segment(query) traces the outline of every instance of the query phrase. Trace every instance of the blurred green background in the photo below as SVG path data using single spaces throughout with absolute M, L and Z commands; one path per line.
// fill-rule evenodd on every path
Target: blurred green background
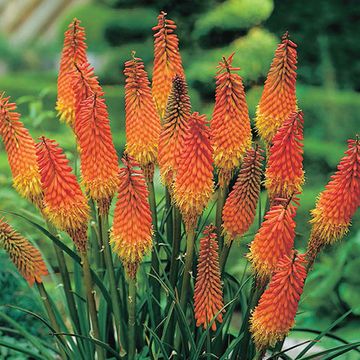
M 89 57 L 104 88 L 117 150 L 121 153 L 125 142 L 124 127 L 123 64 L 130 56 L 131 50 L 136 50 L 138 56 L 143 58 L 150 76 L 152 71 L 153 47 L 152 27 L 160 10 L 165 10 L 178 26 L 177 32 L 186 75 L 189 84 L 193 109 L 211 116 L 214 100 L 216 66 L 221 57 L 236 52 L 234 64 L 240 66 L 246 89 L 250 115 L 253 120 L 256 107 L 276 46 L 282 34 L 288 29 L 292 40 L 298 44 L 298 102 L 305 115 L 305 161 L 306 181 L 297 218 L 297 233 L 296 246 L 301 249 L 305 248 L 309 232 L 309 210 L 314 207 L 316 196 L 324 187 L 346 148 L 346 140 L 359 132 L 360 114 L 360 44 L 358 37 L 360 30 L 360 3 L 356 0 L 305 0 L 301 1 L 261 0 L 107 0 L 99 1 L 38 0 L 0 1 L 0 91 L 4 91 L 17 102 L 23 121 L 35 138 L 42 134 L 55 138 L 66 150 L 70 158 L 74 159 L 75 145 L 71 131 L 57 120 L 54 108 L 56 97 L 56 78 L 64 31 L 73 17 L 79 18 L 86 29 Z M 307 285 L 297 320 L 298 325 L 321 329 L 349 309 L 354 312 L 336 328 L 337 333 L 350 340 L 359 340 L 360 314 L 360 213 L 354 217 L 351 233 L 339 244 L 327 249 L 316 264 Z M 0 292 L 0 304 L 11 303 L 15 297 L 33 307 L 31 294 L 5 256 L 1 253 L 0 286 L 8 290 Z M 18 197 L 11 187 L 11 177 L 4 148 L 0 143 L 0 209 L 13 210 L 22 208 L 33 211 L 30 205 Z M 231 268 L 235 274 L 240 274 L 246 262 L 237 255 L 246 251 L 246 244 L 232 250 Z M 13 217 L 12 223 L 27 236 L 41 242 L 23 222 Z M 293 333 L 294 337 L 307 338 L 303 333 Z M 46 243 L 41 249 L 46 252 Z

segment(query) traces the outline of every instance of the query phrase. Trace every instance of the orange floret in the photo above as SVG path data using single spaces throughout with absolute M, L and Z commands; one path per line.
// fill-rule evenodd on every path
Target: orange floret
M 179 48 L 179 41 L 174 31 L 176 28 L 175 22 L 166 18 L 166 13 L 162 11 L 158 17 L 158 24 L 153 29 L 154 33 L 154 60 L 152 86 L 152 94 L 161 120 L 164 116 L 167 103 L 172 87 L 172 83 L 173 79 L 176 74 L 180 76 L 184 77 L 184 73 Z
M 263 158 L 261 149 L 257 147 L 255 149 L 251 148 L 247 151 L 236 182 L 225 203 L 222 214 L 223 226 L 226 242 L 229 243 L 237 237 L 241 237 L 246 233 L 253 222 L 256 214 L 257 203 L 259 198 L 262 170 L 262 164 Z
M 196 322 L 196 326 L 202 326 L 206 329 L 215 316 L 217 315 L 216 320 L 221 324 L 223 319 L 221 310 L 224 306 L 223 301 L 223 296 L 220 272 L 219 263 L 218 245 L 216 239 L 215 226 L 209 225 L 204 230 L 204 236 L 200 241 L 200 248 L 197 269 L 197 273 L 194 292 L 194 310 Z M 215 331 L 216 329 L 216 322 L 214 321 L 211 328 Z
M 85 100 L 90 96 L 95 94 L 98 96 L 103 96 L 104 93 L 99 83 L 98 78 L 94 73 L 94 68 L 87 62 L 85 62 L 80 64 L 76 63 L 75 68 L 72 74 L 71 81 L 72 79 L 72 87 L 74 92 L 75 110 L 75 117 L 74 121 L 76 121 L 76 115 L 80 112 L 82 103 Z
M 41 186 L 39 169 L 38 167 L 34 140 L 30 135 L 28 131 L 20 120 L 20 114 L 16 112 L 16 104 L 9 102 L 10 97 L 5 97 L 4 92 L 0 96 L 0 135 L 3 140 L 13 178 L 13 185 L 20 195 L 28 199 L 40 208 L 42 207 L 42 202 L 43 194 Z
M 136 169 L 139 165 L 136 161 L 129 157 L 123 158 L 124 167 L 120 169 L 119 181 L 118 198 L 115 209 L 113 226 L 111 234 L 110 241 L 114 245 L 114 250 L 118 255 L 123 263 L 129 277 L 134 278 L 139 265 L 144 255 L 150 251 L 152 246 L 152 221 L 150 208 L 148 200 L 148 192 L 143 172 L 141 169 Z
M 58 77 L 58 94 L 56 108 L 60 116 L 59 118 L 72 126 L 75 119 L 75 96 L 72 84 L 72 74 L 75 69 L 75 64 L 81 64 L 87 61 L 86 50 L 87 47 L 85 43 L 85 33 L 84 28 L 80 26 L 80 21 L 75 18 L 69 25 L 68 29 L 65 33 L 64 44 L 61 57 L 60 66 Z
M 206 125 L 206 117 L 196 112 L 189 117 L 189 126 L 186 134 L 184 140 L 183 152 L 180 156 L 174 186 L 174 199 L 183 217 L 187 229 L 193 228 L 196 224 L 197 219 L 201 214 L 208 202 L 213 191 L 213 178 L 212 149 L 210 141 L 210 134 L 209 129 Z
M 297 45 L 289 39 L 287 31 L 282 37 L 282 41 L 278 46 L 266 80 L 263 92 L 257 109 L 255 122 L 259 134 L 269 145 L 272 141 L 272 139 L 278 129 L 289 116 L 293 112 L 297 110 L 296 88 L 297 50 L 296 52 Z
M 171 92 L 167 106 L 162 128 L 160 132 L 158 154 L 158 160 L 162 182 L 171 189 L 178 165 L 180 157 L 183 152 L 183 148 L 184 138 L 188 128 L 188 121 L 191 114 L 191 110 L 190 99 L 188 95 L 186 82 L 181 76 L 175 76 Z
M 228 59 L 224 58 L 219 64 L 216 80 L 216 100 L 211 125 L 212 140 L 214 151 L 214 163 L 219 171 L 219 182 L 220 186 L 227 185 L 234 169 L 240 165 L 240 162 L 246 151 L 251 145 L 251 131 L 250 122 L 243 83 L 241 77 L 235 72 L 241 69 L 232 66 L 232 62 L 234 53 Z
M 289 117 L 279 129 L 273 139 L 273 143 L 270 149 L 266 172 L 266 179 L 265 184 L 271 199 L 278 198 L 288 198 L 294 193 L 301 193 L 304 181 L 303 158 L 303 113 L 300 111 L 292 113 Z
M 83 100 L 76 115 L 75 128 L 74 128 L 79 148 L 80 155 L 82 180 L 85 186 L 87 192 L 92 199 L 97 202 L 100 214 L 108 214 L 110 203 L 118 188 L 118 174 L 119 170 L 117 153 L 113 143 L 108 113 L 104 99 L 94 94 Z
M 159 138 L 161 127 L 160 122 L 151 93 L 150 84 L 142 60 L 134 56 L 132 60 L 126 62 L 124 73 L 126 77 L 125 94 L 126 130 L 126 150 L 128 154 L 135 158 L 143 169 L 145 173 L 151 176 L 153 167 L 157 159 L 157 154 Z
M 40 283 L 42 282 L 42 276 L 47 276 L 48 271 L 40 252 L 26 239 L 14 230 L 10 225 L 6 223 L 4 219 L 0 218 L 0 244 L 8 254 L 11 260 L 15 265 L 20 273 L 29 284 L 31 287 L 35 282 Z
M 42 137 L 40 142 L 36 144 L 39 168 L 40 168 L 42 186 L 44 193 L 44 207 L 43 212 L 47 219 L 51 222 L 59 229 L 68 232 L 80 252 L 86 251 L 87 237 L 87 229 L 89 217 L 89 208 L 86 197 L 83 194 L 75 176 L 63 151 L 55 141 Z
M 296 251 L 288 256 L 283 257 L 279 262 L 268 288 L 261 297 L 258 305 L 252 313 L 250 321 L 250 328 L 256 347 L 260 352 L 270 346 L 274 346 L 276 342 L 284 339 L 295 323 L 295 318 L 303 288 L 306 275 L 304 255 L 298 255 Z
M 308 255 L 312 262 L 322 246 L 332 243 L 342 238 L 348 230 L 351 223 L 351 219 L 360 205 L 360 141 L 357 137 L 356 140 L 348 139 L 348 149 L 338 165 L 336 173 L 331 177 L 331 181 L 327 184 L 325 190 L 320 194 L 315 207 L 311 212 L 312 216 L 311 222 L 312 228 L 310 239 L 308 246 Z
M 265 214 L 265 219 L 250 245 L 250 252 L 248 256 L 257 275 L 261 279 L 268 280 L 275 269 L 279 260 L 285 255 L 289 255 L 294 245 L 295 231 L 296 224 L 294 218 L 296 214 L 296 206 L 290 202 L 292 200 L 287 200 L 271 206 L 269 211 Z

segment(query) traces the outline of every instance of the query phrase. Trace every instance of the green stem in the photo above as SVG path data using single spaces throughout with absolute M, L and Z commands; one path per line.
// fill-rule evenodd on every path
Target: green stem
M 232 241 L 229 243 L 225 243 L 221 252 L 220 257 L 219 263 L 220 265 L 221 273 L 223 273 L 225 269 L 226 264 L 230 251 L 232 245 Z
M 92 219 L 96 219 L 97 215 L 97 207 L 95 202 L 92 198 L 90 202 L 91 207 L 91 231 L 92 236 L 91 240 L 93 240 L 90 245 L 92 250 L 91 254 L 93 259 L 95 260 L 96 268 L 98 274 L 102 279 L 104 276 L 104 269 L 105 265 L 104 252 L 104 246 L 100 227 L 97 227 L 96 222 L 92 220 Z
M 216 217 L 215 222 L 218 241 L 219 246 L 219 250 L 222 251 L 223 246 L 222 225 L 222 211 L 225 203 L 228 185 L 224 185 L 222 188 L 221 185 L 218 189 L 218 195 L 216 209 Z
M 134 360 L 136 351 L 136 277 L 132 278 L 129 278 L 128 281 L 129 290 L 128 295 L 128 312 L 129 316 L 128 321 L 128 360 Z
M 50 323 L 52 327 L 56 333 L 60 333 L 62 331 L 61 330 L 56 319 L 56 316 L 52 308 L 51 304 L 49 300 L 48 295 L 44 286 L 43 283 L 36 283 L 41 298 L 45 307 Z M 63 348 L 58 343 L 58 347 L 62 359 L 66 359 L 68 358 Z M 63 339 L 61 339 L 62 341 L 63 343 Z
M 158 229 L 157 208 L 156 203 L 155 190 L 153 180 L 147 180 L 147 185 L 149 193 L 149 201 L 152 217 L 152 222 L 154 233 L 154 246 L 157 251 L 152 251 L 151 262 L 151 276 L 150 280 L 152 284 L 153 293 L 156 303 L 154 307 L 154 315 L 155 319 L 160 320 L 161 317 L 160 310 L 161 295 L 160 290 L 160 284 L 155 277 L 159 276 L 160 270 L 160 265 L 158 257 L 160 253 L 159 238 Z
M 87 297 L 90 316 L 92 327 L 93 334 L 95 339 L 101 340 L 100 334 L 97 314 L 96 303 L 93 289 L 93 285 L 91 273 L 88 258 L 86 252 L 81 252 L 81 257 L 83 269 L 84 280 L 86 291 Z M 99 360 L 105 360 L 105 357 L 103 349 L 100 346 L 96 345 L 98 357 Z
M 266 287 L 266 283 L 259 283 L 256 278 L 254 278 L 251 291 L 250 300 L 243 322 L 240 332 L 245 334 L 240 344 L 240 359 L 248 358 L 248 354 L 249 348 L 252 342 L 251 335 L 249 327 L 249 322 L 252 311 L 258 303 L 260 298 Z
M 257 351 L 253 359 L 254 360 L 261 360 L 265 357 L 266 353 L 266 348 L 265 350 Z
M 178 275 L 178 271 L 179 257 L 181 241 L 181 215 L 179 209 L 175 206 L 173 211 L 174 215 L 173 228 L 173 235 L 172 250 L 170 270 L 170 276 L 169 278 L 172 288 L 175 289 L 177 281 Z
M 101 241 L 104 245 L 104 250 L 106 269 L 109 277 L 110 293 L 112 303 L 114 319 L 118 344 L 119 344 L 120 354 L 123 354 L 123 346 L 121 340 L 121 329 L 120 299 L 116 283 L 112 254 L 109 242 L 109 235 L 108 231 L 109 227 L 108 222 L 108 215 L 99 215 L 98 219 Z
M 192 272 L 193 260 L 194 253 L 195 237 L 195 231 L 194 227 L 187 230 L 187 240 L 184 270 L 182 284 L 180 299 L 180 307 L 186 317 L 186 312 L 187 298 L 189 289 L 191 272 Z M 176 340 L 176 349 L 178 354 L 180 353 L 181 343 L 181 332 L 179 328 Z
M 80 322 L 76 305 L 73 291 L 72 289 L 70 277 L 65 258 L 63 251 L 59 247 L 54 244 L 54 247 L 59 267 L 60 274 L 64 289 L 64 291 L 71 318 L 74 324 L 75 330 L 79 333 L 81 333 L 81 329 Z M 50 233 L 54 236 L 58 237 L 58 233 L 55 227 L 51 224 L 47 222 L 47 226 Z
M 169 280 L 172 288 L 175 292 L 178 279 L 179 257 L 180 253 L 181 237 L 181 215 L 179 209 L 176 207 L 174 207 L 173 216 L 174 214 L 173 228 L 173 232 L 172 251 L 171 256 L 170 271 Z M 173 344 L 174 338 L 173 334 L 175 333 L 176 319 L 174 312 L 169 321 L 168 330 L 166 336 L 166 343 Z M 168 310 L 171 304 L 169 301 L 167 309 Z
M 173 233 L 173 215 L 171 197 L 167 187 L 165 190 L 166 203 L 165 210 L 165 214 L 168 214 L 169 212 L 169 215 L 166 221 L 166 231 L 167 239 L 169 243 L 173 243 Z

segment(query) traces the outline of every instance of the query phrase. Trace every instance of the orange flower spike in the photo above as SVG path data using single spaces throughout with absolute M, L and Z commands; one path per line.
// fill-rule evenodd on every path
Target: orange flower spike
M 263 92 L 257 109 L 255 123 L 259 134 L 263 140 L 270 144 L 274 135 L 291 113 L 297 110 L 296 89 L 297 49 L 297 45 L 289 39 L 287 31 L 282 37 L 282 41 L 278 46 L 266 80 Z
M 223 226 L 226 243 L 229 243 L 237 237 L 243 236 L 248 230 L 255 218 L 257 205 L 260 193 L 260 188 L 262 171 L 263 151 L 257 147 L 255 149 L 251 148 L 248 150 L 242 165 L 236 182 L 225 203 L 222 214 Z
M 19 194 L 32 202 L 40 208 L 42 207 L 42 202 L 43 194 L 41 186 L 39 169 L 38 167 L 35 147 L 35 143 L 28 131 L 20 120 L 20 114 L 16 112 L 16 104 L 9 102 L 10 97 L 5 97 L 4 92 L 0 96 L 0 135 L 3 140 L 13 178 L 13 186 Z
M 40 142 L 36 144 L 38 160 L 41 176 L 41 180 L 44 193 L 44 207 L 43 214 L 59 229 L 68 232 L 80 252 L 86 252 L 87 234 L 87 225 L 89 218 L 89 208 L 86 197 L 83 194 L 75 176 L 63 151 L 55 141 L 42 137 Z
M 98 204 L 100 214 L 108 214 L 110 203 L 118 188 L 118 157 L 113 142 L 107 109 L 104 99 L 94 94 L 82 101 L 79 111 L 76 113 L 75 132 L 80 150 L 81 168 L 82 180 L 89 196 Z
M 143 169 L 152 172 L 149 168 L 153 168 L 155 161 L 156 163 L 159 137 L 161 128 L 160 120 L 156 110 L 154 101 L 151 94 L 150 84 L 142 60 L 133 54 L 133 59 L 125 63 L 125 68 L 124 73 L 126 77 L 125 94 L 126 130 L 126 150 L 128 154 L 135 158 Z
M 166 13 L 162 11 L 158 17 L 158 24 L 153 29 L 154 33 L 154 60 L 152 86 L 152 94 L 161 120 L 164 116 L 167 103 L 172 87 L 172 83 L 173 79 L 176 74 L 180 76 L 184 77 L 184 73 L 179 48 L 179 41 L 174 31 L 176 28 L 175 22 L 166 18 Z
M 135 278 L 138 267 L 144 255 L 150 251 L 152 246 L 152 221 L 150 208 L 148 200 L 148 192 L 143 172 L 141 169 L 135 169 L 139 164 L 129 156 L 122 159 L 125 167 L 120 169 L 119 179 L 118 200 L 115 207 L 113 227 L 110 238 L 110 242 L 123 263 L 127 273 L 130 278 Z
M 254 270 L 260 279 L 268 280 L 275 269 L 279 260 L 285 255 L 289 255 L 294 244 L 295 232 L 296 224 L 294 218 L 296 214 L 296 206 L 290 202 L 292 201 L 297 202 L 297 199 L 290 199 L 271 206 L 269 211 L 265 214 L 265 219 L 250 245 L 250 253 L 247 255 L 252 264 Z
M 210 133 L 209 129 L 206 125 L 206 117 L 196 112 L 191 115 L 189 122 L 189 128 L 184 139 L 183 151 L 180 157 L 174 185 L 174 199 L 183 217 L 187 230 L 193 228 L 196 224 L 197 219 L 201 214 L 208 202 L 213 191 L 213 168 L 212 149 L 210 139 Z
M 40 252 L 26 239 L 14 230 L 10 225 L 5 222 L 5 220 L 0 218 L 0 244 L 8 254 L 11 260 L 15 265 L 20 273 L 29 284 L 31 287 L 35 282 L 40 283 L 42 282 L 42 276 L 48 275 L 48 271 L 44 261 Z
M 316 207 L 311 211 L 312 217 L 311 221 L 312 229 L 308 249 L 309 254 L 312 260 L 322 246 L 332 243 L 342 238 L 348 230 L 351 223 L 351 219 L 360 205 L 360 141 L 357 137 L 356 140 L 348 139 L 348 149 L 338 165 L 336 173 L 331 178 L 325 189 L 320 195 L 317 201 Z
M 288 198 L 294 193 L 300 193 L 304 182 L 303 157 L 303 114 L 300 110 L 299 112 L 293 112 L 280 128 L 274 137 L 272 146 L 270 147 L 269 158 L 265 175 L 266 179 L 265 184 L 271 199 L 278 198 Z
M 60 119 L 71 125 L 72 125 L 75 119 L 75 94 L 72 85 L 72 74 L 75 69 L 75 64 L 81 64 L 87 61 L 86 50 L 87 47 L 85 43 L 85 33 L 84 28 L 80 26 L 80 21 L 75 18 L 70 24 L 67 31 L 65 33 L 63 49 L 60 62 L 60 68 L 58 76 L 58 95 L 56 108 L 60 115 Z
M 226 185 L 229 181 L 232 173 L 235 168 L 239 166 L 241 160 L 246 151 L 251 145 L 251 133 L 250 120 L 246 101 L 244 88 L 241 77 L 235 72 L 241 69 L 233 67 L 232 64 L 234 53 L 227 59 L 224 58 L 219 64 L 216 79 L 216 97 L 214 110 L 211 124 L 212 140 L 214 151 L 214 163 L 219 171 L 219 182 L 220 186 Z
M 288 256 L 285 256 L 280 260 L 268 287 L 261 297 L 259 303 L 256 307 L 251 316 L 250 323 L 250 328 L 256 347 L 260 352 L 270 346 L 274 346 L 276 342 L 284 339 L 295 323 L 295 318 L 303 288 L 306 275 L 304 255 L 299 255 L 296 251 Z
M 205 329 L 212 320 L 224 306 L 223 301 L 223 296 L 220 272 L 219 263 L 218 244 L 216 239 L 215 226 L 209 225 L 204 230 L 204 236 L 200 241 L 200 248 L 197 269 L 197 273 L 194 292 L 194 308 L 196 323 L 198 327 L 202 325 Z M 220 323 L 222 323 L 222 312 L 215 319 Z M 212 330 L 216 331 L 216 322 L 214 321 L 212 325 Z
M 171 188 L 177 168 L 180 157 L 183 152 L 183 148 L 184 138 L 188 128 L 188 121 L 191 114 L 191 108 L 190 99 L 188 95 L 186 81 L 181 77 L 176 75 L 173 81 L 173 85 L 167 106 L 162 128 L 160 132 L 158 154 L 158 160 L 162 182 L 171 189 Z
M 81 64 L 75 64 L 75 69 L 72 74 L 72 87 L 74 92 L 75 102 L 75 122 L 76 120 L 76 114 L 80 112 L 82 104 L 82 102 L 92 95 L 103 96 L 104 93 L 99 83 L 98 78 L 94 73 L 94 69 L 87 61 Z

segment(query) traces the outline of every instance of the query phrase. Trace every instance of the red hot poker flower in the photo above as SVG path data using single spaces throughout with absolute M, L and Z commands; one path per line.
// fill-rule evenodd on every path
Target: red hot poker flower
M 100 85 L 97 77 L 94 73 L 94 69 L 89 62 L 85 62 L 80 64 L 76 63 L 75 65 L 75 69 L 72 73 L 72 87 L 74 92 L 75 102 L 75 122 L 76 120 L 76 115 L 80 112 L 82 103 L 85 100 L 90 96 L 95 94 L 98 96 L 103 96 L 104 93 Z
M 120 169 L 119 179 L 118 199 L 115 209 L 113 226 L 111 234 L 110 241 L 114 246 L 114 250 L 118 255 L 123 263 L 129 277 L 134 278 L 136 275 L 138 267 L 144 255 L 150 251 L 152 246 L 152 221 L 150 207 L 148 200 L 148 192 L 143 172 L 139 169 L 135 168 L 139 166 L 130 156 L 122 159 L 125 167 Z
M 8 254 L 10 258 L 17 268 L 20 273 L 29 284 L 31 287 L 35 282 L 40 283 L 42 282 L 42 276 L 46 276 L 48 273 L 47 268 L 43 260 L 40 252 L 26 239 L 14 230 L 10 225 L 5 222 L 5 220 L 0 218 L 0 244 Z
M 303 157 L 303 113 L 301 111 L 292 113 L 289 117 L 279 129 L 273 139 L 273 143 L 270 149 L 270 153 L 266 171 L 266 179 L 265 183 L 271 199 L 278 198 L 288 198 L 294 193 L 300 193 L 304 182 Z
M 43 195 L 40 180 L 40 175 L 36 156 L 35 143 L 28 131 L 20 120 L 20 114 L 16 112 L 16 104 L 9 102 L 10 97 L 5 97 L 4 92 L 0 96 L 0 135 L 3 140 L 13 178 L 13 185 L 20 195 L 28 199 L 40 208 L 42 207 L 42 201 Z
M 80 252 L 86 252 L 87 234 L 87 225 L 89 218 L 89 207 L 87 201 L 80 188 L 75 175 L 74 175 L 66 157 L 59 145 L 53 140 L 42 137 L 40 142 L 36 144 L 38 160 L 41 176 L 41 180 L 44 193 L 44 208 L 43 213 L 58 229 L 63 230 L 69 233 Z
M 272 141 L 272 139 L 278 129 L 289 116 L 293 112 L 297 110 L 296 93 L 295 87 L 296 83 L 297 45 L 289 39 L 287 31 L 282 38 L 282 42 L 278 46 L 266 80 L 263 92 L 257 109 L 255 122 L 259 134 L 269 145 Z
M 223 297 L 219 263 L 218 246 L 216 238 L 215 227 L 209 224 L 204 230 L 204 236 L 200 241 L 200 249 L 197 268 L 197 273 L 194 292 L 194 308 L 196 323 L 198 327 L 202 325 L 205 329 L 211 321 L 223 307 Z M 223 321 L 221 312 L 215 319 L 220 323 Z M 216 322 L 214 321 L 212 325 L 212 330 L 216 331 Z
M 188 128 L 188 121 L 191 114 L 191 108 L 190 99 L 187 92 L 187 86 L 184 78 L 176 75 L 173 81 L 173 85 L 167 106 L 162 128 L 160 133 L 158 155 L 158 161 L 162 180 L 166 186 L 168 186 L 170 190 L 176 173 L 180 157 L 183 152 L 183 148 L 184 138 Z
M 145 173 L 150 173 L 151 177 L 152 170 L 157 159 L 157 154 L 158 144 L 161 127 L 160 122 L 151 93 L 150 84 L 142 60 L 134 56 L 132 60 L 126 62 L 124 73 L 126 77 L 125 94 L 126 130 L 126 152 L 136 159 L 144 170 Z
M 118 174 L 119 170 L 117 153 L 113 143 L 108 114 L 106 105 L 104 99 L 94 94 L 83 100 L 76 115 L 75 128 L 75 132 L 80 150 L 81 168 L 82 180 L 89 195 L 98 205 L 100 214 L 108 214 L 110 203 L 118 188 Z
M 153 29 L 154 33 L 154 65 L 153 70 L 152 93 L 161 120 L 164 116 L 167 103 L 172 87 L 172 83 L 173 79 L 176 74 L 180 76 L 184 77 L 184 73 L 179 48 L 179 41 L 174 31 L 176 28 L 175 22 L 166 18 L 166 13 L 162 11 L 158 17 L 158 24 Z
M 211 125 L 212 141 L 214 149 L 214 164 L 219 170 L 219 183 L 221 187 L 229 182 L 233 170 L 238 167 L 242 158 L 246 151 L 251 145 L 251 133 L 250 122 L 243 83 L 241 77 L 235 72 L 241 69 L 231 66 L 234 54 L 227 59 L 224 58 L 219 64 L 216 80 L 216 100 Z
M 274 346 L 276 342 L 284 339 L 295 323 L 295 318 L 303 288 L 306 275 L 306 271 L 304 266 L 306 262 L 304 256 L 294 252 L 288 256 L 283 257 L 279 262 L 276 270 L 271 280 L 268 288 L 261 297 L 258 305 L 252 314 L 250 321 L 250 328 L 256 347 L 260 352 L 270 346 Z
M 336 173 L 331 177 L 331 181 L 327 184 L 326 188 L 320 195 L 317 201 L 316 208 L 311 211 L 312 215 L 311 223 L 312 229 L 308 249 L 308 256 L 311 263 L 322 246 L 332 243 L 342 238 L 348 230 L 351 223 L 351 219 L 360 205 L 360 141 L 357 137 L 356 140 L 348 139 L 348 149 L 338 165 Z
M 257 203 L 259 197 L 262 171 L 263 151 L 257 147 L 255 149 L 251 148 L 247 151 L 236 182 L 225 203 L 222 214 L 223 226 L 227 244 L 237 237 L 240 237 L 246 233 L 253 222 L 256 214 Z
M 72 74 L 75 69 L 75 64 L 81 64 L 87 61 L 86 53 L 85 34 L 84 28 L 80 26 L 80 21 L 75 18 L 70 24 L 67 31 L 65 33 L 64 44 L 60 64 L 60 68 L 58 78 L 58 95 L 56 107 L 60 115 L 60 119 L 71 125 L 72 125 L 75 119 L 75 94 L 72 85 Z
M 279 259 L 286 255 L 289 255 L 294 245 L 295 231 L 296 224 L 294 218 L 296 214 L 296 206 L 292 204 L 291 199 L 286 201 L 280 201 L 280 204 L 273 204 L 265 216 L 265 220 L 262 224 L 258 232 L 250 245 L 250 252 L 248 256 L 256 273 L 260 279 L 267 280 L 270 278 L 278 263 Z M 297 198 L 292 201 L 297 201 Z
M 213 178 L 212 149 L 210 141 L 210 134 L 209 129 L 206 125 L 206 117 L 196 112 L 191 115 L 189 122 L 189 127 L 184 139 L 183 151 L 180 157 L 174 185 L 174 199 L 183 217 L 187 230 L 194 227 L 198 218 L 207 204 L 213 191 Z

